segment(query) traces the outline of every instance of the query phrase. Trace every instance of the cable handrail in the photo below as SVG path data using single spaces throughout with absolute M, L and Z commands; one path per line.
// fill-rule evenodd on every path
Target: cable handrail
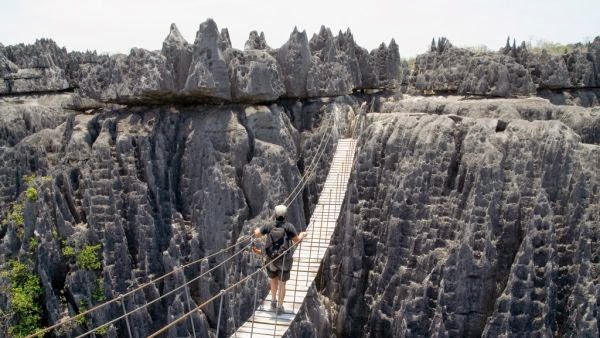
M 251 238 L 248 234 L 240 238 L 236 243 L 209 255 L 183 265 L 176 268 L 169 272 L 147 282 L 129 291 L 103 303 L 99 304 L 76 315 L 65 319 L 53 325 L 38 331 L 26 337 L 27 338 L 33 338 L 51 331 L 59 327 L 67 324 L 78 319 L 98 310 L 118 301 L 125 297 L 130 296 L 130 295 L 158 282 L 188 267 L 196 264 L 204 260 L 209 259 L 233 248 Z M 106 323 L 100 326 L 101 327 L 106 325 Z
M 260 272 L 266 269 L 270 262 L 274 261 L 286 256 L 291 250 L 301 244 L 305 237 L 294 243 L 283 252 L 263 265 L 258 269 L 237 282 L 224 289 L 195 308 L 185 313 L 179 317 L 148 336 L 148 338 L 153 338 L 164 333 L 190 316 L 196 311 L 200 310 L 220 297 L 222 297 L 228 292 L 249 280 L 250 279 Z M 357 157 L 355 152 L 352 156 L 352 164 L 354 165 Z M 307 230 L 307 235 L 313 231 L 311 230 Z M 336 221 L 340 219 L 338 214 Z M 348 196 L 344 199 L 347 200 Z M 220 326 L 220 323 L 216 324 Z
M 178 267 L 167 273 L 149 281 L 129 291 L 103 303 L 99 304 L 76 315 L 65 319 L 55 324 L 35 332 L 25 338 L 32 338 L 37 337 L 72 322 L 109 305 L 119 301 L 128 296 L 160 281 L 186 268 L 227 251 L 233 248 L 249 239 L 253 239 L 251 235 L 245 235 L 239 238 L 236 243 L 209 255 L 198 259 L 194 261 Z M 304 175 L 285 200 L 283 204 L 287 205 L 292 203 L 297 197 L 306 184 L 324 153 L 332 134 L 329 132 L 335 123 L 333 117 L 327 129 L 327 137 L 322 136 L 317 151 L 318 157 L 313 159 Z M 221 262 L 206 272 L 183 285 L 178 287 L 159 297 L 123 315 L 118 318 L 102 324 L 78 337 L 82 337 L 126 317 L 129 314 L 140 310 L 169 295 L 210 272 L 224 264 L 229 260 L 244 251 L 246 247 L 252 244 L 252 240 L 244 249 L 239 251 L 227 259 Z M 322 149 L 320 145 L 324 145 Z
M 161 328 L 150 335 L 146 338 L 153 338 L 166 331 L 191 315 L 195 312 L 199 310 L 226 293 L 232 289 L 240 285 L 245 282 L 258 273 L 266 269 L 270 262 L 278 259 L 283 257 L 290 251 L 301 243 L 304 240 L 302 239 L 292 244 L 292 245 L 283 252 L 268 262 L 263 265 L 258 269 L 237 282 L 222 290 L 216 295 L 210 298 L 203 303 L 199 305 L 194 309 L 182 315 L 182 316 Z
M 328 143 L 332 133 L 330 132 L 333 126 L 333 120 L 332 118 L 330 124 L 326 131 L 327 135 L 327 139 L 325 141 L 325 136 L 322 136 L 318 147 L 314 157 L 310 164 L 308 169 L 305 172 L 301 179 L 287 197 L 282 204 L 287 206 L 295 200 L 299 193 L 304 187 L 310 175 L 312 175 L 312 172 L 316 167 Z M 295 196 L 291 199 L 289 198 L 293 195 Z M 323 149 L 320 148 L 323 144 Z M 314 158 L 318 156 L 319 154 L 318 158 Z M 321 152 L 321 155 L 318 153 Z
M 301 189 L 299 189 L 295 192 L 293 192 L 293 196 L 288 202 L 287 198 L 284 202 L 285 205 L 291 204 L 298 196 L 302 191 L 307 183 L 309 178 L 310 178 L 315 171 L 316 167 L 316 166 L 325 152 L 327 144 L 329 143 L 332 134 L 328 132 L 327 139 L 325 145 L 321 151 L 320 154 L 318 153 L 314 156 L 318 156 L 311 164 L 311 166 L 307 172 L 305 173 L 305 177 L 304 181 L 300 182 L 301 184 Z M 290 196 L 292 196 L 291 193 Z
M 110 325 L 140 310 L 145 308 L 166 297 L 170 295 L 203 277 L 209 273 L 215 270 L 225 263 L 231 260 L 235 257 L 244 252 L 253 243 L 250 242 L 237 252 L 231 256 L 226 259 L 218 265 L 217 265 L 183 284 L 143 305 L 136 308 L 108 322 L 102 324 L 76 337 L 76 338 L 80 338 L 92 333 L 96 331 L 100 328 Z
M 198 306 L 194 309 L 189 311 L 150 335 L 147 338 L 152 338 L 158 336 L 184 320 L 200 309 L 209 304 L 229 291 L 244 283 L 258 273 L 266 269 L 270 262 L 285 256 L 290 251 L 301 243 L 304 240 L 302 239 L 294 243 L 282 253 L 268 262 L 258 269 L 237 282 L 222 290 L 216 295 L 210 298 Z M 303 188 L 310 177 L 314 172 L 314 170 L 324 153 L 331 137 L 332 133 L 328 133 L 327 138 L 324 143 L 322 138 L 314 158 L 309 167 L 296 187 L 302 187 L 294 193 L 295 188 L 285 201 L 284 204 L 293 202 Z M 322 144 L 324 145 L 322 149 L 320 149 Z M 332 121 L 331 126 L 334 125 Z

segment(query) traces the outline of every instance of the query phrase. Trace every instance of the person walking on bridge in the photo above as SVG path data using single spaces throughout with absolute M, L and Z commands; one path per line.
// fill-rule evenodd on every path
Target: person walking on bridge
M 254 234 L 257 238 L 267 235 L 265 246 L 262 251 L 253 247 L 254 252 L 265 255 L 268 264 L 266 270 L 270 279 L 271 293 L 271 309 L 281 313 L 285 311 L 283 304 L 286 290 L 285 285 L 290 277 L 290 272 L 293 263 L 292 252 L 288 250 L 284 256 L 277 258 L 290 248 L 290 242 L 297 243 L 307 236 L 305 232 L 298 233 L 293 225 L 286 221 L 287 206 L 283 205 L 278 205 L 274 208 L 276 224 L 267 224 L 255 229 Z

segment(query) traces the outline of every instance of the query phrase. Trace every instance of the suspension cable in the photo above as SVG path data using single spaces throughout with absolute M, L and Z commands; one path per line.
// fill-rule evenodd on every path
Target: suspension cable
M 258 273 L 264 270 L 271 263 L 265 263 L 264 265 L 255 271 L 244 278 L 224 289 L 216 295 L 210 298 L 203 303 L 199 305 L 194 309 L 182 315 L 182 316 L 170 323 L 148 336 L 148 338 L 152 338 L 157 336 L 163 333 L 172 327 L 207 305 L 218 298 L 223 294 L 231 290 L 239 285 L 244 283 Z M 282 253 L 274 258 L 272 260 L 277 260 L 285 255 L 298 245 L 302 240 L 294 243 Z
M 333 125 L 333 120 L 332 118 L 330 124 L 326 131 L 327 137 L 322 136 L 314 156 L 308 168 L 305 172 L 301 179 L 287 197 L 282 204 L 288 206 L 293 202 L 305 185 L 310 175 L 311 176 L 313 171 L 316 167 L 325 149 L 328 144 L 331 137 L 331 133 Z M 292 198 L 290 197 L 295 196 Z M 321 153 L 321 155 L 318 154 Z
M 251 238 L 251 236 L 245 235 L 240 238 L 236 243 L 209 255 L 188 263 L 178 267 L 167 273 L 149 281 L 121 295 L 98 305 L 76 315 L 53 325 L 38 331 L 26 337 L 27 338 L 31 338 L 39 336 L 68 323 L 98 310 L 118 301 L 122 298 L 126 297 L 132 294 L 158 282 L 186 268 L 196 264 L 204 260 L 209 259 L 233 248 Z M 100 326 L 101 327 L 107 325 L 106 323 Z M 218 265 L 214 267 L 220 266 Z
M 147 307 L 160 300 L 172 294 L 186 286 L 198 280 L 209 273 L 215 270 L 224 264 L 245 251 L 252 243 L 251 241 L 241 249 L 234 254 L 223 261 L 217 265 L 208 270 L 176 288 L 156 298 L 151 301 L 128 312 L 108 322 L 102 324 L 76 337 L 76 338 L 80 338 L 85 336 L 94 332 L 100 328 L 111 324 L 128 316 L 142 309 Z
M 325 141 L 324 146 L 321 150 L 321 153 L 315 154 L 315 158 L 309 167 L 309 171 L 305 172 L 304 180 L 300 182 L 297 186 L 301 187 L 287 197 L 284 203 L 286 205 L 291 204 L 298 196 L 302 191 L 307 183 L 309 179 L 315 171 L 317 165 L 324 153 L 325 153 L 326 147 L 330 140 L 332 134 L 328 132 L 327 138 Z
M 189 311 L 173 321 L 148 336 L 148 338 L 153 338 L 165 332 L 171 328 L 184 320 L 190 316 L 195 312 L 199 310 L 212 302 L 222 296 L 229 291 L 244 283 L 260 272 L 266 269 L 270 263 L 265 263 L 264 265 L 252 273 L 237 282 L 222 290 L 220 292 L 199 305 L 194 309 Z M 276 260 L 283 257 L 294 248 L 299 245 L 304 239 L 300 239 L 299 241 L 294 243 L 288 248 L 283 252 L 276 257 L 271 260 L 272 261 Z M 356 151 L 353 155 L 353 165 L 357 158 Z M 327 143 L 332 133 L 330 133 L 326 142 Z M 317 161 L 313 161 L 313 163 L 317 162 L 320 158 L 320 155 Z M 355 127 L 352 134 L 356 131 L 356 127 Z M 218 322 L 217 325 L 221 325 Z M 308 178 L 309 176 L 304 175 Z

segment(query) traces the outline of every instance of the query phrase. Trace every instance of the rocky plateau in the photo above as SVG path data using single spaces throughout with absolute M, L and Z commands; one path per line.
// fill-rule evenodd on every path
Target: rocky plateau
M 269 46 L 263 32 L 251 31 L 243 49 L 233 48 L 228 31 L 209 19 L 200 24 L 193 43 L 188 42 L 173 23 L 159 51 L 133 48 L 128 55 L 69 51 L 46 38 L 29 45 L 0 46 L 0 332 L 0 336 L 23 337 L 37 328 L 50 326 L 122 294 L 187 263 L 202 261 L 137 293 L 45 335 L 49 337 L 75 337 L 129 311 L 132 337 L 145 337 L 256 270 L 262 261 L 245 248 L 241 239 L 255 227 L 271 221 L 273 207 L 285 200 L 307 171 L 325 135 L 331 138 L 300 196 L 289 205 L 289 219 L 300 230 L 306 227 L 327 173 L 338 138 L 348 137 L 361 118 L 356 159 L 341 218 L 316 280 L 286 337 L 596 337 L 600 336 L 600 39 L 564 55 L 535 53 L 513 43 L 497 52 L 476 53 L 440 39 L 410 67 L 400 56 L 401 47 L 393 40 L 370 51 L 357 45 L 350 30 L 335 35 L 325 26 L 311 37 L 295 28 L 280 49 Z M 225 295 L 219 337 L 229 336 L 251 315 L 254 291 L 263 296 L 269 291 L 265 274 Z M 164 337 L 217 337 L 219 304 L 215 301 L 166 333 Z M 180 290 L 175 288 L 216 266 L 229 255 L 210 255 L 235 243 L 244 253 Z M 95 336 L 129 337 L 127 325 L 122 319 L 101 328 Z M 39 292 L 24 293 L 23 278 L 39 286 Z M 22 294 L 32 298 L 23 311 Z M 14 272 L 20 265 L 30 279 Z

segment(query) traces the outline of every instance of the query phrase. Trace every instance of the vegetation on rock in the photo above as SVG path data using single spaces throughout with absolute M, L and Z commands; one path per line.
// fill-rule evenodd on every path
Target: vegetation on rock
M 30 265 L 15 260 L 8 263 L 8 271 L 3 272 L 3 275 L 9 278 L 11 284 L 10 289 L 7 290 L 11 300 L 10 311 L 8 314 L 11 323 L 8 329 L 9 335 L 13 337 L 24 337 L 36 331 L 40 328 L 42 311 L 40 303 L 40 297 L 42 293 L 40 278 L 33 271 Z

